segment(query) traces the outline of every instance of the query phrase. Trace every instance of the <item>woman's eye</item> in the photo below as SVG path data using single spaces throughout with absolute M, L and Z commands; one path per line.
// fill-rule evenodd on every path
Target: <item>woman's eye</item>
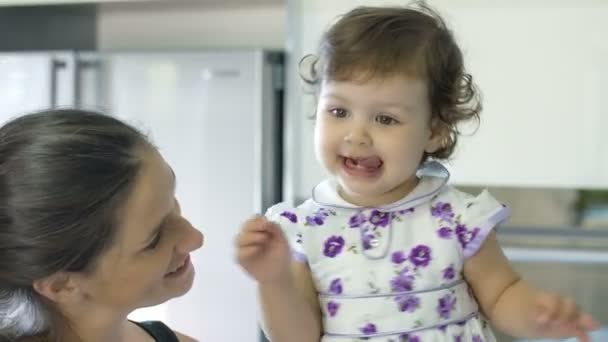
M 329 110 L 329 112 L 334 116 L 340 118 L 346 117 L 347 116 L 347 112 L 345 109 L 341 108 L 334 108 Z
M 158 245 L 161 239 L 163 234 L 163 231 L 162 228 L 153 240 L 146 248 L 146 250 L 154 250 Z

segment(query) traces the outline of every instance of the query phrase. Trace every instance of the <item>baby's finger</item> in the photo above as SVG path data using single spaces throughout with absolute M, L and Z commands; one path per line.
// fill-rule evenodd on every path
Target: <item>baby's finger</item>
M 241 248 L 243 247 L 262 244 L 266 242 L 270 239 L 270 235 L 266 232 L 252 231 L 248 231 L 246 232 L 242 232 L 238 237 L 236 243 L 237 247 Z
M 237 253 L 237 259 L 240 261 L 247 260 L 255 257 L 261 253 L 263 251 L 264 247 L 259 245 L 250 245 L 252 246 L 247 246 L 239 249 Z
M 267 224 L 264 225 L 265 231 L 273 237 L 282 237 L 283 233 L 280 225 L 274 222 L 268 220 Z
M 264 216 L 256 215 L 255 215 L 243 223 L 244 230 L 258 230 L 262 229 L 263 225 L 268 221 Z
M 600 324 L 592 318 L 592 316 L 587 313 L 582 313 L 579 318 L 578 321 L 578 326 L 582 329 L 586 331 L 592 331 L 596 330 L 600 328 Z
M 262 218 L 253 222 L 247 230 L 252 231 L 265 232 L 273 236 L 281 232 L 281 228 L 280 227 L 277 223 L 267 220 L 266 218 L 262 217 Z
M 582 330 L 577 330 L 577 332 L 575 336 L 578 340 L 580 342 L 591 342 L 590 338 L 586 331 Z
M 592 318 L 589 314 L 585 313 L 581 313 L 576 323 L 576 329 L 577 333 L 576 336 L 580 342 L 592 342 L 588 332 L 596 330 L 600 328 L 600 324 Z
M 561 302 L 560 298 L 556 295 L 552 294 L 542 294 L 537 298 L 538 313 L 536 318 L 538 323 L 543 325 L 556 320 L 559 314 L 561 306 Z
M 575 301 L 571 298 L 562 298 L 560 302 L 561 302 L 560 310 L 559 310 L 556 318 L 559 322 L 578 323 L 576 322 L 579 317 L 580 312 L 578 307 Z

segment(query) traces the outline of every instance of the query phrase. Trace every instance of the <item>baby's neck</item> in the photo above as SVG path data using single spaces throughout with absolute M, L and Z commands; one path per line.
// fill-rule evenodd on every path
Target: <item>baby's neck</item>
M 408 195 L 415 189 L 419 182 L 419 178 L 415 176 L 394 188 L 384 193 L 372 196 L 364 194 L 349 193 L 345 191 L 338 185 L 338 194 L 346 201 L 351 204 L 361 207 L 373 208 L 391 204 L 396 202 L 404 198 Z

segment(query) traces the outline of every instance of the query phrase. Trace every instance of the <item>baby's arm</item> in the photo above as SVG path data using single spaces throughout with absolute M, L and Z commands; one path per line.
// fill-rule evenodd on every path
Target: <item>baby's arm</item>
M 292 261 L 290 248 L 286 238 L 278 225 L 269 221 L 263 217 L 255 217 L 244 224 L 236 242 L 238 260 L 243 269 L 257 281 L 259 296 L 262 308 L 264 329 L 272 342 L 319 342 L 321 333 L 321 314 L 315 289 L 307 263 L 303 262 Z
M 576 336 L 582 341 L 590 341 L 586 332 L 596 329 L 597 325 L 589 315 L 580 311 L 573 300 L 544 292 L 534 289 L 515 272 L 499 246 L 494 232 L 492 232 L 475 255 L 471 256 L 464 264 L 464 276 L 472 288 L 484 314 L 491 320 L 494 326 L 508 334 L 518 337 L 535 338 L 562 338 Z
M 259 283 L 259 294 L 264 316 L 265 330 L 272 342 L 294 341 L 311 342 L 319 342 L 321 333 L 321 312 L 315 289 L 312 281 L 308 264 L 301 262 L 292 262 L 292 276 L 281 283 Z

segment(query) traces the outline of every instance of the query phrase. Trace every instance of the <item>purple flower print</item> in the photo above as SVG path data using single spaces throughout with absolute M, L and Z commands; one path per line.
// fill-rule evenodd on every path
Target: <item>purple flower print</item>
M 407 260 L 403 251 L 396 251 L 392 253 L 391 259 L 394 264 L 401 264 L 406 260 Z
M 323 208 L 322 208 L 313 213 L 313 215 L 306 216 L 306 224 L 310 226 L 319 226 L 324 224 L 325 220 L 329 215 L 329 211 Z
M 330 216 L 331 212 L 331 211 L 325 208 L 321 208 L 317 210 L 316 214 L 327 217 Z
M 368 323 L 359 330 L 365 335 L 371 335 L 376 333 L 377 331 L 377 330 L 376 326 L 372 323 Z
M 319 214 L 315 214 L 306 217 L 306 221 L 307 225 L 312 226 L 318 226 L 323 225 L 325 218 L 325 216 L 317 215 Z
M 402 271 L 390 281 L 391 288 L 393 292 L 400 292 L 411 291 L 413 288 L 413 283 L 415 279 L 414 275 L 408 274 L 408 269 L 404 268 Z
M 323 254 L 328 257 L 332 258 L 336 256 L 341 253 L 342 250 L 345 243 L 345 241 L 343 237 L 334 235 L 330 237 L 325 241 L 324 246 Z
M 480 231 L 480 228 L 474 228 L 473 230 L 469 230 L 467 235 L 465 235 L 466 237 L 467 244 L 474 240 L 476 238 Z
M 420 338 L 419 337 L 415 335 L 411 335 L 407 333 L 404 333 L 399 335 L 399 342 L 420 342 Z
M 458 224 L 456 227 L 455 232 L 458 238 L 459 243 L 461 244 L 462 248 L 466 248 L 469 243 L 475 239 L 480 230 L 479 228 L 469 229 L 463 224 Z
M 369 220 L 372 225 L 376 226 L 385 227 L 389 224 L 390 220 L 390 214 L 386 212 L 382 212 L 378 210 L 373 210 L 371 213 Z
M 450 239 L 452 236 L 452 229 L 448 227 L 441 227 L 437 232 L 440 238 L 445 239 Z
M 342 293 L 343 289 L 342 283 L 340 278 L 335 278 L 330 284 L 329 293 L 333 294 L 338 295 Z
M 456 336 L 456 335 L 452 337 L 454 338 L 453 342 L 463 342 L 463 335 L 460 335 Z
M 454 279 L 455 275 L 454 265 L 450 265 L 442 271 L 443 273 L 443 278 L 446 280 L 450 280 Z
M 472 342 L 483 342 L 483 339 L 478 335 L 474 335 L 472 339 Z
M 456 299 L 456 298 L 449 294 L 446 294 L 446 295 L 440 298 L 438 302 L 437 310 L 441 318 L 446 319 L 450 318 L 451 314 L 451 312 L 455 309 Z
M 359 227 L 366 222 L 366 218 L 364 214 L 362 213 L 358 213 L 350 217 L 349 222 L 349 227 L 352 228 L 357 228 Z
M 333 301 L 329 301 L 327 304 L 327 310 L 329 314 L 330 317 L 334 317 L 337 313 L 340 305 L 339 304 L 339 303 Z
M 407 312 L 411 313 L 415 311 L 419 308 L 420 304 L 420 298 L 412 295 L 405 295 L 401 296 L 397 296 L 395 299 L 399 307 L 400 312 Z
M 451 223 L 454 217 L 454 212 L 453 214 L 451 203 L 437 202 L 431 209 L 431 213 L 433 217 L 437 217 L 444 221 L 449 222 Z
M 467 232 L 467 228 L 465 224 L 457 224 L 455 229 L 455 233 L 458 235 L 461 235 Z
M 298 218 L 297 218 L 296 214 L 288 211 L 284 211 L 279 215 L 286 218 L 293 223 L 297 223 L 298 222 Z
M 431 250 L 428 246 L 422 245 L 418 245 L 412 249 L 409 256 L 409 260 L 417 267 L 427 267 L 432 258 L 431 255 Z

